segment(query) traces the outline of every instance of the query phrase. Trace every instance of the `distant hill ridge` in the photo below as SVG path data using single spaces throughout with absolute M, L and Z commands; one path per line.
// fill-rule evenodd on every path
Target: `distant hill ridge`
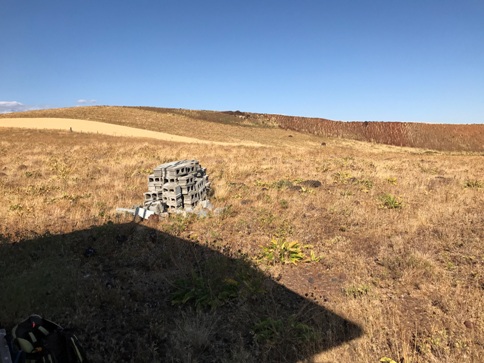
M 12 113 L 0 115 L 1 118 L 24 117 L 51 117 L 81 119 L 101 121 L 148 129 L 152 129 L 153 124 L 145 122 L 145 118 L 150 115 L 151 122 L 156 122 L 157 116 L 161 119 L 167 116 L 174 117 L 178 116 L 189 119 L 233 125 L 257 128 L 279 128 L 326 137 L 334 137 L 401 146 L 447 151 L 484 152 L 484 124 L 463 125 L 459 124 L 435 124 L 404 122 L 356 122 L 334 121 L 329 119 L 255 113 L 236 111 L 217 111 L 131 106 L 90 106 L 80 107 L 40 110 Z

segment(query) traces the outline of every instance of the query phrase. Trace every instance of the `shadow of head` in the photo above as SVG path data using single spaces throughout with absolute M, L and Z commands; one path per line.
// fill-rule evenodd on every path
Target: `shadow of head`
M 136 362 L 160 361 L 293 362 L 309 359 L 314 355 L 360 336 L 363 332 L 357 325 L 313 302 L 289 290 L 271 279 L 246 258 L 228 256 L 190 241 L 184 240 L 139 224 L 130 223 L 106 225 L 62 235 L 46 235 L 13 244 L 6 239 L 0 240 L 0 324 L 8 329 L 31 314 L 36 313 L 74 330 L 92 360 L 107 362 L 131 361 Z

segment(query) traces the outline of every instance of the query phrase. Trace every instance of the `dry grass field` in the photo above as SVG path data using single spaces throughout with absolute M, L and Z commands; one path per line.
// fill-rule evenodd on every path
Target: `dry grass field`
M 10 114 L 2 117 L 55 117 L 97 120 L 214 141 L 255 142 L 264 146 L 240 146 L 206 145 L 53 130 L 0 129 L 0 325 L 9 328 L 32 313 L 38 313 L 76 331 L 93 362 L 481 362 L 484 356 L 484 249 L 484 166 L 482 150 L 474 152 L 429 150 L 310 135 L 227 113 L 220 120 L 215 113 L 177 110 L 159 112 L 146 108 L 95 107 Z M 214 190 L 210 200 L 219 211 L 204 218 L 176 216 L 159 220 L 141 221 L 115 212 L 116 208 L 142 204 L 148 174 L 160 163 L 182 159 L 197 159 L 206 168 Z M 88 246 L 96 253 L 85 256 Z
M 7 117 L 65 117 L 75 119 L 94 120 L 151 130 L 170 133 L 182 136 L 190 136 L 196 129 L 198 134 L 214 141 L 235 142 L 241 138 L 247 140 L 258 141 L 281 136 L 275 129 L 279 129 L 324 137 L 347 139 L 390 145 L 445 151 L 455 151 L 484 152 L 484 124 L 432 124 L 405 122 L 344 122 L 325 119 L 231 111 L 221 112 L 145 107 L 92 106 L 61 109 L 40 110 L 0 115 L 0 119 Z M 257 134 L 251 131 L 257 127 Z M 271 133 L 266 131 L 272 129 Z

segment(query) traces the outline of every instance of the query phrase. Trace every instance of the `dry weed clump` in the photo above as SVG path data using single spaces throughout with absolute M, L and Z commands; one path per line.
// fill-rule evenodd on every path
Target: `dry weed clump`
M 483 356 L 484 319 L 482 313 L 484 279 L 483 266 L 484 215 L 479 207 L 484 201 L 483 188 L 478 187 L 484 173 L 482 156 L 446 153 L 430 154 L 423 151 L 336 140 L 321 148 L 314 142 L 294 147 L 249 147 L 203 146 L 62 132 L 1 129 L 0 134 L 0 247 L 2 271 L 16 270 L 17 282 L 8 274 L 0 277 L 1 286 L 14 295 L 1 294 L 0 322 L 10 325 L 32 312 L 45 313 L 62 324 L 74 326 L 95 361 L 184 361 L 188 360 L 255 361 L 309 361 L 374 362 L 387 357 L 399 362 L 478 362 Z M 204 218 L 178 217 L 132 224 L 129 217 L 115 214 L 115 208 L 140 204 L 150 170 L 160 163 L 184 158 L 197 159 L 207 168 L 213 187 L 212 203 L 224 211 Z M 270 263 L 260 258 L 273 241 L 295 241 L 312 249 L 292 251 L 305 256 L 290 263 Z M 381 195 L 391 195 L 404 203 L 399 207 L 382 207 Z M 343 330 L 342 317 L 362 328 L 360 334 Z M 91 259 L 83 256 L 85 248 L 92 245 L 97 251 Z M 28 268 L 46 273 L 32 278 Z M 317 258 L 308 262 L 311 250 Z M 15 264 L 11 256 L 22 256 Z M 42 296 L 42 303 L 31 297 Z

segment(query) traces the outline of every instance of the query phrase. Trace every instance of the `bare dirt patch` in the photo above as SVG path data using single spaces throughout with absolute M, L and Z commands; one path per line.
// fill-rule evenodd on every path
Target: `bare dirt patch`
M 5 119 L 0 119 L 0 127 L 10 127 L 34 129 L 53 129 L 70 131 L 75 132 L 93 133 L 117 136 L 123 136 L 147 138 L 169 141 L 190 143 L 211 144 L 231 146 L 241 145 L 250 146 L 263 146 L 257 143 L 249 141 L 237 143 L 231 143 L 216 141 L 201 140 L 196 138 L 174 135 L 167 133 L 147 130 L 124 126 L 105 123 L 101 122 L 75 119 L 57 118 L 10 118 Z

